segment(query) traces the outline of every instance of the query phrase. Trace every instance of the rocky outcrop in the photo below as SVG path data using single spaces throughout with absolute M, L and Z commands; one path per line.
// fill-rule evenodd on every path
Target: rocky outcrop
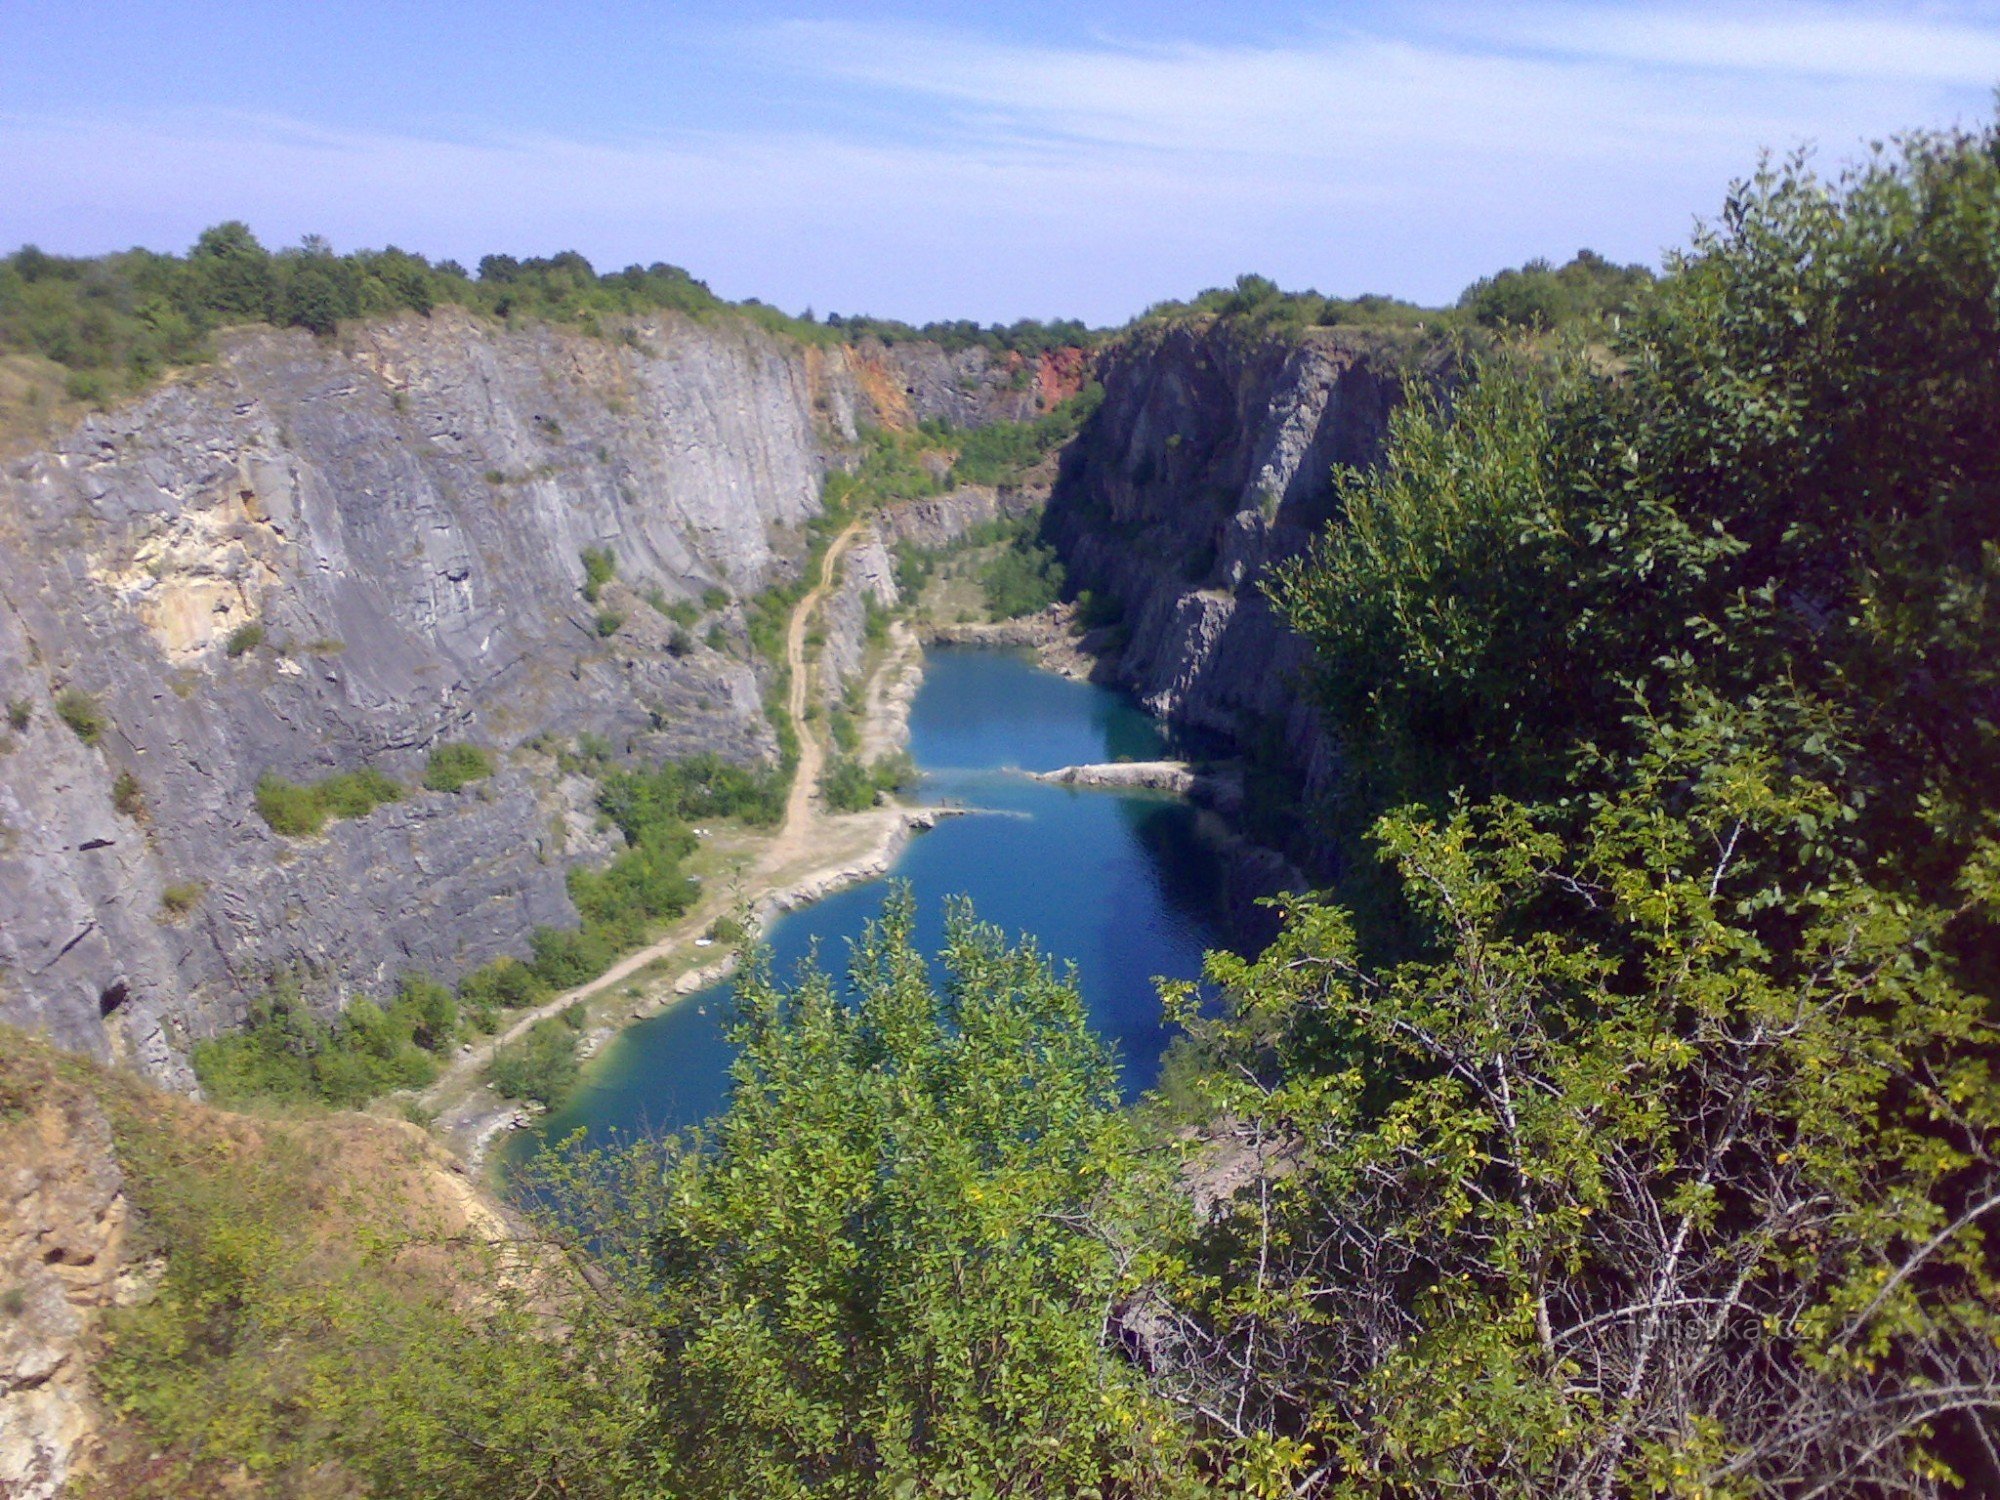
M 35 1500 L 60 1495 L 101 1421 L 88 1370 L 94 1321 L 100 1311 L 131 1296 L 143 1283 L 122 1262 L 129 1211 L 108 1120 L 95 1099 L 79 1088 L 57 1086 L 37 1095 L 6 1100 L 0 1114 L 0 1495 Z
M 960 429 L 998 421 L 1028 421 L 1081 392 L 1090 377 L 1089 360 L 1082 349 L 1064 348 L 1033 356 L 991 350 L 979 345 L 949 351 L 925 340 L 886 345 L 869 337 L 843 351 L 841 358 L 852 382 L 884 423 L 902 427 L 926 420 L 941 420 Z
M 978 527 L 1003 519 L 1012 520 L 1040 512 L 1049 495 L 1047 484 L 1026 484 L 1018 486 L 965 485 L 941 495 L 905 502 L 885 511 L 880 520 L 881 530 L 890 545 L 906 545 L 918 551 L 945 550 Z
M 1335 768 L 1329 747 L 1298 686 L 1307 650 L 1272 611 L 1260 588 L 1277 563 L 1300 554 L 1334 515 L 1334 467 L 1376 464 L 1413 361 L 1411 350 L 1342 330 L 1313 330 L 1302 336 L 1268 337 L 1212 321 L 1145 331 L 1107 351 L 1098 364 L 1105 400 L 1065 453 L 1043 527 L 1063 556 L 1072 586 L 1114 602 L 1123 614 L 1115 676 L 1169 723 L 1245 743 L 1272 736 L 1315 791 L 1328 787 Z
M 655 610 L 720 589 L 736 599 L 796 570 L 826 465 L 860 426 L 939 412 L 972 422 L 1013 411 L 1022 396 L 1002 366 L 923 349 L 804 349 L 739 320 L 638 319 L 601 338 L 539 325 L 510 327 L 450 309 L 345 329 L 337 342 L 264 327 L 226 336 L 214 363 L 82 424 L 0 477 L 0 1015 L 99 1057 L 120 1056 L 185 1087 L 188 1043 L 233 1023 L 276 970 L 303 972 L 314 1000 L 331 1010 L 416 968 L 446 979 L 524 943 L 534 926 L 574 922 L 563 879 L 570 863 L 607 852 L 581 784 L 544 751 L 588 732 L 618 755 L 673 756 L 704 749 L 747 760 L 775 751 L 739 605 L 709 611 L 692 631 Z M 404 800 L 306 839 L 279 838 L 253 810 L 263 773 L 302 782 L 366 765 L 413 788 Z M 465 740 L 499 752 L 498 774 L 457 795 L 415 789 L 432 748 Z M 616 557 L 617 580 L 587 601 L 582 554 L 596 547 Z M 971 380 L 954 406 L 941 374 Z
M 842 558 L 840 582 L 823 605 L 820 624 L 825 636 L 820 659 L 820 686 L 824 702 L 830 708 L 842 702 L 849 684 L 856 680 L 866 664 L 870 607 L 883 612 L 895 606 L 899 599 L 894 564 L 878 528 L 870 524 Z

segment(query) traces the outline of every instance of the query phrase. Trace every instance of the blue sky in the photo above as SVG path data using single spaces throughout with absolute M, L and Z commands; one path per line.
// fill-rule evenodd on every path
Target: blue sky
M 0 242 L 79 254 L 133 245 L 183 249 L 204 224 L 241 216 L 273 247 L 323 232 L 340 248 L 395 243 L 440 258 L 579 249 L 602 268 L 664 259 L 685 266 L 727 296 L 913 319 L 1074 315 L 1105 323 L 1252 270 L 1331 293 L 1383 292 L 1438 303 L 1487 270 L 1588 245 L 1620 260 L 1658 261 L 1754 165 L 1758 150 L 1813 144 L 1831 167 L 1898 129 L 1985 121 L 2000 74 L 2000 7 L 1990 4 L 1505 4 L 951 3 L 512 3 L 118 4 L 0 0 Z

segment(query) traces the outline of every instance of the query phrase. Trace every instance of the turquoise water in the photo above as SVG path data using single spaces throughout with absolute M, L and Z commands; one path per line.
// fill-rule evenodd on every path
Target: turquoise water
M 981 919 L 1032 937 L 1054 959 L 1073 963 L 1094 1026 L 1117 1050 L 1128 1097 L 1152 1085 L 1169 1032 L 1161 1023 L 1155 976 L 1195 978 L 1205 949 L 1221 946 L 1219 866 L 1187 805 L 1154 795 L 1052 787 L 1009 773 L 1120 758 L 1152 759 L 1168 752 L 1158 727 L 1122 695 L 1043 672 L 1021 655 L 968 648 L 936 648 L 911 712 L 911 750 L 924 777 L 916 800 L 984 809 L 985 814 L 948 819 L 914 838 L 890 875 L 910 881 L 918 905 L 920 944 L 933 952 L 941 941 L 945 898 L 968 894 Z M 572 1101 L 514 1144 L 516 1152 L 583 1127 L 593 1136 L 669 1130 L 700 1122 L 726 1105 L 730 998 L 726 983 L 629 1027 L 611 1042 Z M 776 919 L 767 934 L 782 978 L 816 947 L 823 967 L 844 969 L 849 941 L 882 909 L 887 883 L 877 879 Z

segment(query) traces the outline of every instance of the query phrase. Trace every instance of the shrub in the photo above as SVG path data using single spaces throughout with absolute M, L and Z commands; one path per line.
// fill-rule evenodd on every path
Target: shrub
M 239 658 L 262 644 L 266 638 L 266 628 L 260 621 L 249 621 L 236 627 L 227 638 L 225 644 L 225 654 L 232 659 Z
M 874 805 L 882 793 L 898 790 L 913 783 L 916 775 L 914 763 L 906 752 L 881 759 L 872 766 L 864 766 L 859 760 L 843 756 L 834 758 L 821 778 L 820 791 L 829 807 L 838 812 L 857 812 Z
M 79 688 L 71 687 L 63 690 L 55 700 L 56 713 L 85 745 L 97 745 L 108 725 L 108 721 L 94 699 Z
M 402 786 L 375 768 L 364 767 L 354 771 L 336 774 L 319 783 L 318 789 L 330 814 L 340 818 L 357 818 L 365 816 L 378 805 L 399 801 L 405 792 Z
M 441 792 L 457 792 L 470 783 L 487 778 L 495 772 L 493 756 L 486 748 L 463 743 L 440 744 L 430 755 L 422 783 L 429 790 Z
M 163 917 L 169 920 L 179 920 L 191 914 L 199 905 L 205 894 L 205 886 L 199 882 L 190 881 L 169 884 L 162 891 L 160 907 Z
M 257 811 L 275 833 L 291 837 L 302 837 L 317 834 L 326 822 L 327 810 L 315 788 L 291 782 L 267 771 L 257 782 L 255 797 Z
M 596 603 L 604 586 L 614 578 L 616 569 L 615 556 L 609 548 L 587 547 L 579 554 L 585 577 L 582 592 L 587 602 Z
M 581 1070 L 576 1055 L 577 1032 L 582 1016 L 572 1023 L 567 1010 L 563 1015 L 539 1020 L 522 1036 L 496 1050 L 486 1072 L 494 1088 L 505 1097 L 537 1102 L 551 1109 L 557 1106 L 573 1087 Z M 581 1007 L 568 1008 L 580 1012 Z
M 128 769 L 120 771 L 113 784 L 112 800 L 115 809 L 121 814 L 134 819 L 143 817 L 146 810 L 142 786 L 135 774 Z
M 405 975 L 388 1006 L 357 998 L 333 1023 L 319 1020 L 303 1000 L 297 978 L 287 976 L 253 1004 L 246 1028 L 196 1045 L 192 1060 L 209 1097 L 224 1106 L 260 1100 L 322 1103 L 336 1107 L 355 1107 L 393 1089 L 421 1087 L 436 1076 L 436 1057 L 456 1039 L 457 1013 L 450 991 L 421 975 Z
M 705 611 L 712 613 L 726 608 L 732 598 L 725 589 L 718 586 L 709 586 L 702 595 L 702 606 Z
M 33 707 L 31 701 L 25 698 L 16 698 L 9 701 L 7 712 L 8 723 L 15 732 L 24 732 L 31 726 L 33 715 Z
M 601 637 L 607 638 L 615 634 L 625 623 L 626 617 L 622 612 L 606 609 L 598 612 L 595 619 L 596 633 Z
M 362 818 L 379 805 L 400 800 L 404 787 L 370 766 L 334 775 L 314 784 L 299 785 L 268 771 L 259 779 L 255 794 L 257 811 L 275 832 L 290 837 L 302 837 L 320 833 L 328 817 Z
M 501 957 L 469 973 L 461 979 L 457 993 L 458 1002 L 468 1021 L 483 1030 L 491 1030 L 500 1011 L 526 1008 L 545 1000 L 551 991 L 548 984 L 526 965 L 511 957 Z

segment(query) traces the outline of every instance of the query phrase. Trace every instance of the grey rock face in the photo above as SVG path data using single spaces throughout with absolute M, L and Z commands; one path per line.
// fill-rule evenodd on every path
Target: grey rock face
M 1183 326 L 1112 348 L 1098 363 L 1105 401 L 1065 454 L 1044 523 L 1077 586 L 1111 597 L 1123 607 L 1128 641 L 1116 671 L 1152 712 L 1177 724 L 1242 741 L 1273 726 L 1314 791 L 1331 785 L 1332 750 L 1298 688 L 1307 648 L 1277 617 L 1260 590 L 1275 564 L 1300 554 L 1334 515 L 1333 467 L 1379 463 L 1391 414 L 1404 392 L 1403 361 L 1337 331 L 1315 330 L 1299 341 L 1250 339 L 1223 326 Z
M 963 429 L 998 421 L 1029 421 L 1072 391 L 1081 362 L 1077 351 L 1065 350 L 1038 359 L 994 352 L 979 345 L 949 352 L 927 341 L 885 345 L 870 338 L 843 351 L 846 380 L 862 393 L 885 421 L 916 421 L 939 419 Z
M 869 525 L 843 556 L 840 582 L 826 600 L 821 617 L 825 640 L 820 660 L 820 688 L 829 709 L 841 702 L 848 684 L 861 672 L 866 659 L 868 606 L 871 602 L 884 609 L 893 607 L 899 600 L 893 561 L 877 527 Z
M 183 1085 L 187 1043 L 234 1022 L 275 969 L 303 969 L 328 1009 L 417 968 L 446 979 L 523 943 L 534 925 L 573 923 L 563 875 L 574 860 L 607 852 L 578 785 L 531 745 L 591 731 L 623 753 L 672 756 L 703 748 L 744 760 L 773 752 L 755 673 L 741 650 L 667 649 L 671 628 L 641 597 L 690 598 L 717 584 L 740 597 L 796 567 L 802 524 L 817 512 L 823 457 L 817 423 L 833 405 L 879 418 L 838 360 L 816 371 L 797 349 L 740 324 L 640 323 L 621 341 L 495 325 L 450 311 L 359 328 L 334 345 L 267 328 L 233 335 L 214 364 L 80 427 L 0 476 L 0 698 L 22 705 L 28 727 L 0 731 L 0 1015 L 96 1056 L 119 1055 Z M 434 745 L 460 739 L 499 751 L 500 773 L 456 795 L 420 791 L 306 841 L 278 838 L 254 811 L 255 783 L 267 770 L 297 782 L 369 765 L 414 786 Z M 582 599 L 584 547 L 610 548 L 619 576 L 595 606 Z M 58 695 L 84 694 L 106 725 L 92 746 L 57 718 Z M 198 895 L 181 913 L 162 907 L 168 886 Z M 719 621 L 741 638 L 739 610 Z

